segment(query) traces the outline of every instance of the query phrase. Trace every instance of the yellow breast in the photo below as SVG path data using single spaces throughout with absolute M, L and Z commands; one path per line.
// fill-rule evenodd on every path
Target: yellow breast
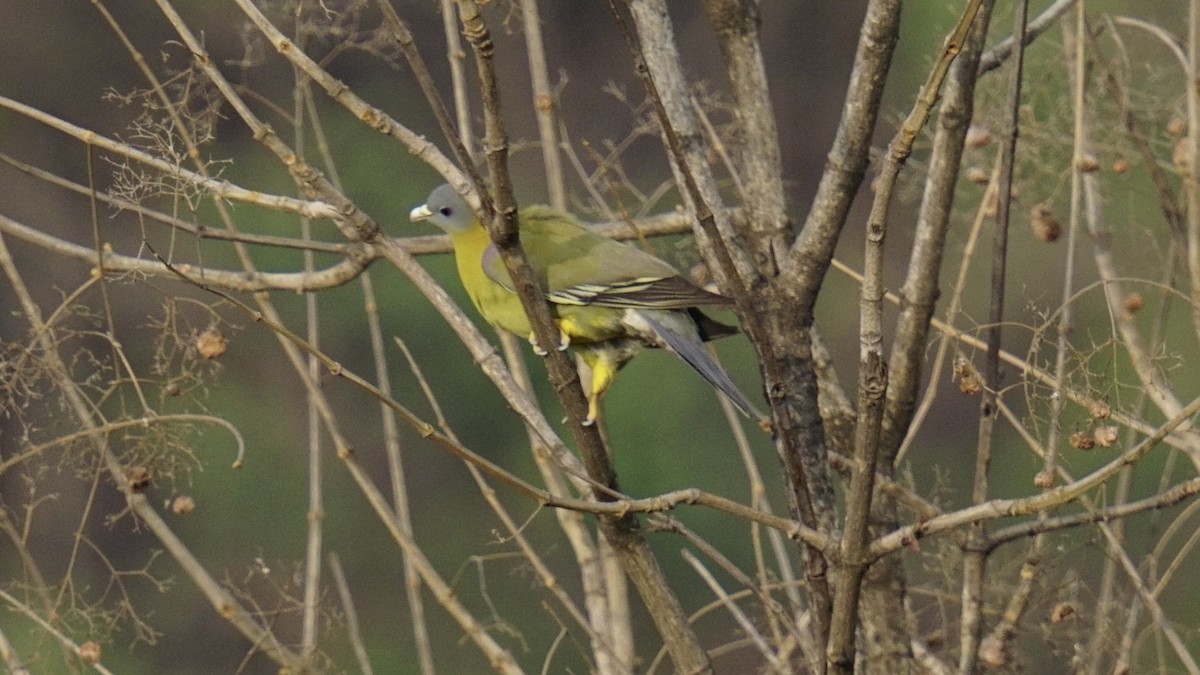
M 466 292 L 479 312 L 491 325 L 526 339 L 533 332 L 517 295 L 492 279 L 484 271 L 481 263 L 485 251 L 491 243 L 483 227 L 473 227 L 451 235 L 458 271 Z M 583 343 L 601 342 L 624 336 L 626 330 L 621 320 L 625 310 L 616 308 L 552 304 L 551 309 L 559 324 L 560 329 L 574 342 Z M 536 270 L 536 261 L 531 261 Z

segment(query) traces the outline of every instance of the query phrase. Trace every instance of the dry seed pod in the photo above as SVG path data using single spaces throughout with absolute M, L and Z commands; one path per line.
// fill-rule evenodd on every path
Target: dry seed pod
M 1050 620 L 1052 624 L 1056 624 L 1073 617 L 1078 614 L 1078 609 L 1073 603 L 1067 602 L 1059 602 L 1052 610 L 1050 616 Z
M 93 641 L 88 641 L 79 646 L 78 656 L 83 663 L 90 666 L 96 665 L 101 661 L 102 653 L 101 645 Z
M 197 352 L 202 359 L 214 359 L 220 357 L 227 350 L 228 342 L 214 326 L 206 329 L 198 335 L 195 341 L 195 345 Z
M 989 172 L 982 168 L 977 166 L 973 166 L 966 169 L 965 176 L 968 181 L 974 184 L 981 185 L 986 184 L 989 180 Z
M 1093 420 L 1099 420 L 1108 419 L 1111 415 L 1112 411 L 1110 405 L 1105 401 L 1093 401 L 1089 406 L 1089 413 Z
M 1093 437 L 1096 444 L 1102 447 L 1110 447 L 1118 440 L 1118 430 L 1116 426 L 1110 425 L 1105 425 L 1094 428 Z
M 1189 165 L 1190 155 L 1190 145 L 1187 135 L 1179 138 L 1173 146 L 1172 155 L 1172 161 L 1175 166 L 1180 169 L 1184 169 Z
M 1057 221 L 1048 205 L 1044 204 L 1038 204 L 1031 209 L 1030 216 L 1030 227 L 1035 236 L 1040 240 L 1049 243 L 1054 243 L 1062 234 L 1062 225 Z
M 1095 442 L 1092 436 L 1084 432 L 1073 432 L 1069 438 L 1070 445 L 1076 449 L 1085 451 L 1090 450 L 1094 447 Z
M 1001 668 L 1007 666 L 1011 663 L 1011 657 L 1008 651 L 1005 641 L 993 635 L 989 635 L 980 644 L 978 653 L 979 659 L 985 666 L 992 668 Z
M 150 473 L 148 469 L 144 467 L 135 467 L 128 470 L 125 477 L 129 488 L 134 492 L 142 492 L 150 483 Z
M 970 148 L 980 148 L 985 146 L 991 141 L 992 137 L 989 129 L 983 125 L 972 123 L 969 127 L 966 134 L 965 141 L 966 145 Z
M 994 192 L 988 191 L 985 195 L 984 202 L 981 207 L 981 213 L 986 218 L 995 218 L 998 214 L 998 201 Z
M 693 283 L 702 286 L 710 281 L 711 277 L 707 265 L 699 263 L 689 268 L 689 276 Z
M 1144 300 L 1140 293 L 1132 292 L 1125 296 L 1124 303 L 1124 308 L 1127 313 L 1131 315 L 1136 313 L 1142 309 L 1144 305 Z
M 179 495 L 174 498 L 171 503 L 171 508 L 172 512 L 178 515 L 184 515 L 194 511 L 196 504 L 194 498 L 184 495 Z
M 1169 134 L 1176 137 L 1183 136 L 1187 130 L 1186 122 L 1180 116 L 1173 116 L 1165 128 Z
M 1090 153 L 1085 153 L 1076 158 L 1075 163 L 1076 167 L 1083 173 L 1091 173 L 1097 171 L 1100 166 L 1099 162 L 1096 156 Z
M 1113 172 L 1119 175 L 1124 174 L 1129 170 L 1130 166 L 1129 162 L 1123 158 L 1119 158 L 1112 163 L 1111 168 Z
M 982 379 L 967 357 L 957 356 L 954 362 L 954 372 L 959 384 L 960 391 L 968 395 L 977 395 L 982 389 Z

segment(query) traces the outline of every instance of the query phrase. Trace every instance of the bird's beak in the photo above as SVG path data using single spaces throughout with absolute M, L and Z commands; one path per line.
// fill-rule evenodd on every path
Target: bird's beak
M 426 205 L 423 204 L 414 208 L 410 212 L 410 221 L 416 222 L 425 220 L 431 217 L 434 214 L 428 209 Z

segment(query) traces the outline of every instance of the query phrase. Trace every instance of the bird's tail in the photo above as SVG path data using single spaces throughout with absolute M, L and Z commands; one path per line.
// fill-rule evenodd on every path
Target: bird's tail
M 639 312 L 640 316 L 665 346 L 675 353 L 714 387 L 723 393 L 741 413 L 752 419 L 758 419 L 762 416 L 741 392 L 711 355 L 692 326 L 674 326 L 673 316 L 660 314 L 654 317 L 651 312 Z M 681 322 L 691 323 L 680 314 Z

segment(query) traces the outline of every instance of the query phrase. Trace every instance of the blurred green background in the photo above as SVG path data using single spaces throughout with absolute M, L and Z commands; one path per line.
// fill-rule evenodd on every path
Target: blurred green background
M 234 445 L 225 430 L 203 426 L 184 438 L 195 456 L 178 458 L 173 477 L 158 475 L 149 493 L 159 502 L 188 493 L 199 506 L 171 522 L 216 576 L 248 591 L 287 636 L 297 636 L 307 490 L 305 396 L 269 331 L 225 306 L 220 309 L 229 350 L 183 398 L 155 396 L 158 413 L 202 409 L 228 420 L 244 434 L 249 449 L 243 470 L 229 470 Z M 112 610 L 127 596 L 157 635 L 154 645 L 136 641 L 134 624 L 82 611 L 66 617 L 79 641 L 116 626 L 103 661 L 117 673 L 274 672 L 212 609 L 131 518 L 104 522 L 123 507 L 117 493 L 104 483 L 82 533 L 104 556 L 85 546 L 73 575 L 81 600 Z M 402 428 L 404 459 L 418 540 L 470 609 L 520 631 L 495 633 L 529 670 L 538 668 L 560 629 L 539 584 L 499 528 L 461 463 Z M 630 364 L 606 399 L 607 426 L 624 490 L 637 497 L 693 486 L 745 502 L 750 491 L 731 437 L 709 388 L 667 354 L 652 353 Z M 145 87 L 127 53 L 90 4 L 79 0 L 0 0 L 0 93 L 99 133 L 128 139 L 138 110 L 108 96 Z M 764 2 L 762 32 L 794 220 L 802 222 L 836 126 L 864 2 Z M 465 446 L 536 482 L 524 432 L 452 333 L 401 274 L 381 263 L 371 268 L 385 334 L 407 343 Z M 618 142 L 637 122 L 612 88 L 640 102 L 641 88 L 603 2 L 546 3 L 541 8 L 551 72 L 560 79 L 561 116 L 572 144 Z M 417 673 L 398 551 L 331 451 L 326 456 L 326 549 L 339 555 L 350 580 L 375 673 Z M 407 212 L 442 180 L 396 144 L 364 127 L 318 93 L 317 101 L 345 192 L 395 236 L 433 233 L 408 224 Z M 1071 152 L 1060 36 L 1054 31 L 1031 51 L 1026 115 L 1035 130 L 1022 138 L 1032 157 L 1020 164 L 1021 208 L 1046 200 L 1065 211 Z M 946 381 L 936 410 L 903 467 L 923 492 L 950 506 L 967 500 L 977 404 Z M 43 497 L 29 526 L 29 544 L 51 582 L 61 579 L 90 484 L 76 477 L 77 464 L 66 460 L 40 469 L 35 493 L 16 471 L 0 476 L 0 498 L 16 514 L 28 498 Z M 528 204 L 545 198 L 522 36 L 506 2 L 491 6 L 518 199 Z M 230 79 L 286 107 L 293 74 L 268 47 L 245 69 L 244 22 L 232 3 L 187 0 L 175 3 Z M 958 2 L 909 2 L 877 145 L 882 148 L 908 107 L 956 14 Z M 92 242 L 88 201 L 0 164 L 0 213 L 85 246 Z M 347 51 L 328 65 L 361 96 L 444 147 L 409 73 L 362 52 Z M 1014 322 L 1037 326 L 1058 303 L 1064 243 L 1047 247 L 1021 227 L 1013 229 L 1009 304 Z M 113 283 L 119 338 L 134 364 L 147 368 L 162 347 L 158 328 L 170 296 L 212 300 L 167 278 Z M 1145 173 L 1107 178 L 1118 241 L 1131 249 L 1129 275 L 1154 275 L 1166 242 Z M 266 192 L 291 194 L 292 180 L 226 107 L 207 151 L 230 182 Z M 5 110 L 0 113 L 0 152 L 86 184 L 87 154 L 82 144 Z M 319 294 L 321 347 L 348 369 L 366 376 L 373 372 L 359 286 L 355 283 Z M 847 386 L 855 382 L 857 286 L 834 272 L 825 284 L 817 315 Z M 378 405 L 336 378 L 326 377 L 326 390 L 342 415 L 359 462 L 385 484 Z M 45 315 L 88 276 L 88 266 L 6 238 Z M 1103 344 L 1110 335 L 1101 297 L 1092 293 L 1077 308 L 1080 377 L 1132 383 L 1120 354 Z M 186 54 L 152 3 L 113 3 L 108 7 L 153 67 L 186 65 Z M 673 16 L 689 76 L 720 94 L 723 72 L 715 40 L 696 5 L 675 2 Z M 744 524 L 704 510 L 685 508 L 674 514 L 747 569 L 754 563 Z M 441 672 L 483 672 L 486 664 L 429 597 L 425 600 Z M 902 280 L 925 147 L 920 143 L 889 233 L 890 288 Z M 994 465 L 996 495 L 1026 495 L 1039 465 L 1006 429 Z M 437 78 L 448 82 L 441 24 L 432 2 L 398 2 Z M 37 672 L 60 672 L 55 646 L 20 616 L 0 609 L 0 625 Z M 679 555 L 681 540 L 663 534 L 650 539 L 689 610 L 711 598 Z M 1090 580 L 1102 564 L 1101 549 L 1086 532 L 1064 537 L 1049 566 Z M 648 190 L 670 175 L 658 139 L 644 135 L 622 157 L 632 181 Z M 566 585 L 574 585 L 573 560 L 546 511 L 525 529 Z M 1135 52 L 1171 94 L 1143 113 L 1162 127 L 1182 101 L 1160 47 Z M 759 397 L 759 377 L 749 345 L 737 337 L 718 344 L 722 360 L 742 389 Z M 103 210 L 102 233 L 118 252 L 136 253 L 143 233 L 135 218 Z M 235 204 L 237 224 L 248 231 L 298 236 L 295 219 Z M 432 419 L 416 380 L 389 342 L 392 381 L 398 401 Z M 776 511 L 786 511 L 770 439 L 746 425 Z M 920 608 L 938 607 L 937 592 L 954 592 L 928 558 L 912 564 Z M 0 284 L 0 339 L 23 342 L 27 331 L 6 282 Z M 1037 430 L 1046 392 L 1022 386 L 1010 371 L 1011 400 Z M 949 268 L 956 267 L 980 188 L 964 184 Z M 1033 634 L 1033 645 L 1055 658 L 1025 664 L 1028 672 L 1061 672 L 1067 641 Z M 336 670 L 354 671 L 340 624 L 332 615 L 321 627 Z M 179 252 L 230 269 L 236 262 L 222 244 L 178 240 Z M 985 316 L 987 269 L 978 262 L 966 298 L 967 325 Z M 1138 15 L 1168 28 L 1182 25 L 1177 2 L 1139 2 Z M 866 190 L 839 249 L 839 257 L 857 267 Z M 299 253 L 256 248 L 253 259 L 264 270 L 299 270 Z M 996 116 L 1004 81 L 994 75 L 981 87 L 979 119 Z M 448 255 L 421 261 L 466 306 Z M 303 328 L 304 299 L 279 292 L 272 298 L 297 332 Z M 561 646 L 549 672 L 584 672 L 577 645 Z M 539 360 L 525 353 L 550 419 L 559 415 Z M 1006 346 L 1021 355 L 1045 335 L 1017 327 L 1006 331 Z M 6 458 L 21 447 L 20 428 L 0 419 L 0 450 Z M 724 619 L 697 623 L 706 644 L 732 639 Z M 755 660 L 737 651 L 717 662 L 723 672 L 745 672 Z M 517 517 L 531 516 L 537 506 L 502 489 L 499 495 Z M 203 330 L 209 317 L 193 305 L 180 305 L 183 326 Z M 10 548 L 0 544 L 4 580 L 20 580 L 20 566 Z M 1066 458 L 1077 474 L 1108 459 L 1097 453 Z M 66 433 L 70 424 L 49 410 L 39 420 L 47 433 Z M 651 656 L 658 639 L 643 619 L 640 654 Z M 101 158 L 95 164 L 100 188 L 112 183 L 112 167 Z M 1137 480 L 1153 485 L 1161 459 L 1151 459 Z M 658 254 L 686 262 L 686 253 L 660 240 Z M 1158 522 L 1150 515 L 1135 519 L 1131 539 Z M 1088 4 L 1091 13 L 1130 8 L 1115 1 Z M 1115 404 L 1130 399 L 1130 387 L 1108 385 Z M 259 110 L 288 141 L 285 118 Z M 329 223 L 317 223 L 315 237 L 339 240 Z M 195 219 L 213 225 L 211 205 L 201 205 Z M 1007 2 L 992 33 L 1008 32 Z M 162 586 L 137 573 L 111 578 L 116 570 L 147 570 Z M 1194 395 L 1197 383 L 1185 378 L 1179 395 Z M 72 346 L 105 353 L 83 336 Z M 571 179 L 572 197 L 583 197 L 578 178 Z M 670 194 L 653 211 L 674 208 Z M 1042 589 L 1050 605 L 1058 589 Z M 921 620 L 938 624 L 934 609 Z M 1095 278 L 1086 264 L 1079 279 Z

